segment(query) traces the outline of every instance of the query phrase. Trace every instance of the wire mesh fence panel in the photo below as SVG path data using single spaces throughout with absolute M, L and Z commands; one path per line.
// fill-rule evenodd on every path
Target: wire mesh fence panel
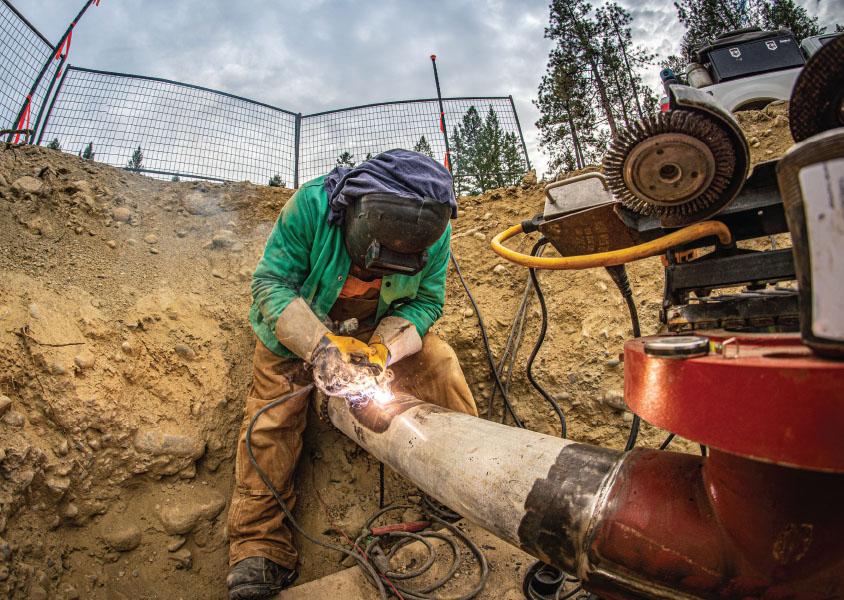
M 41 139 L 44 144 L 56 139 L 64 151 L 85 155 L 88 146 L 95 160 L 120 167 L 128 167 L 151 176 L 236 181 L 245 180 L 266 185 L 273 176 L 284 185 L 292 185 L 295 174 L 295 144 L 296 114 L 222 92 L 167 80 L 70 67 L 61 81 L 54 105 L 45 123 Z
M 425 151 L 441 162 L 445 159 L 445 144 L 440 127 L 438 100 L 425 99 L 368 105 L 302 116 L 300 140 L 300 163 L 299 180 L 303 182 L 326 173 L 339 164 L 350 166 L 386 150 L 397 148 Z M 506 169 L 504 160 L 498 160 L 498 166 L 487 167 L 509 181 L 521 176 L 529 163 L 524 151 L 518 119 L 509 97 L 481 97 L 477 98 L 451 98 L 442 100 L 451 147 L 451 155 L 456 177 L 474 185 L 478 176 L 478 160 L 469 160 L 471 152 L 477 153 L 478 144 L 455 144 L 455 138 L 472 106 L 483 124 L 490 110 L 496 115 L 499 134 L 491 136 L 507 144 L 513 143 L 517 154 Z
M 0 128 L 13 129 L 18 125 L 17 119 L 33 84 L 44 65 L 53 57 L 54 46 L 27 21 L 13 6 L 8 0 L 1 0 L 0 5 Z M 34 125 L 37 113 L 43 105 L 48 87 L 58 66 L 58 61 L 53 61 L 44 77 L 35 91 L 30 108 L 30 124 Z

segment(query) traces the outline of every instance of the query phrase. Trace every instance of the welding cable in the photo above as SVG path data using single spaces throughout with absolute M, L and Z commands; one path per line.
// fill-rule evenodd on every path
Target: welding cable
M 493 251 L 507 260 L 523 267 L 558 270 L 573 270 L 618 265 L 662 254 L 671 248 L 711 236 L 717 236 L 719 241 L 723 246 L 732 242 L 732 236 L 726 225 L 717 221 L 703 221 L 686 227 L 651 241 L 634 246 L 616 250 L 585 255 L 556 257 L 541 257 L 526 255 L 503 246 L 504 241 L 524 232 L 522 224 L 514 225 L 492 238 L 491 245 Z
M 403 510 L 415 507 L 408 504 L 393 504 L 377 512 L 364 524 L 361 535 L 354 542 L 355 547 L 364 547 L 363 552 L 379 574 L 392 582 L 395 588 L 401 596 L 409 600 L 436 600 L 432 593 L 441 588 L 452 579 L 462 563 L 460 548 L 456 540 L 460 541 L 474 555 L 480 569 L 479 580 L 471 590 L 459 596 L 450 596 L 447 600 L 469 600 L 476 597 L 484 588 L 490 575 L 489 565 L 483 551 L 463 531 L 432 513 L 426 514 L 426 518 L 432 522 L 447 529 L 453 537 L 448 536 L 438 531 L 426 530 L 418 532 L 398 531 L 389 531 L 377 536 L 373 534 L 373 525 L 376 520 L 390 511 Z M 447 572 L 435 581 L 420 589 L 410 589 L 398 582 L 417 578 L 427 573 L 437 558 L 436 550 L 430 542 L 434 539 L 447 543 L 452 555 L 452 562 Z M 419 542 L 424 545 L 428 555 L 422 559 L 422 564 L 416 568 L 397 571 L 391 570 L 390 563 L 400 549 L 414 542 Z M 395 542 L 389 548 L 385 548 L 384 542 Z
M 485 325 L 479 308 L 462 274 L 461 270 L 453 252 L 450 252 L 451 260 L 455 268 L 455 271 L 468 297 L 476 315 L 490 369 L 494 378 L 497 387 L 501 393 L 505 407 L 513 419 L 516 426 L 520 428 L 525 428 L 524 424 L 515 412 L 511 404 L 507 393 L 496 369 L 493 355 L 490 347 Z
M 546 302 L 537 277 L 536 269 L 530 267 L 529 272 L 540 306 L 541 316 L 541 323 L 539 335 L 527 362 L 526 374 L 529 381 L 539 394 L 550 404 L 560 421 L 562 438 L 567 438 L 567 427 L 565 414 L 557 402 L 542 386 L 535 378 L 532 371 L 534 361 L 544 342 L 547 331 L 548 317 Z M 537 256 L 548 242 L 547 238 L 540 238 L 533 247 L 531 251 L 531 256 Z
M 629 279 L 624 265 L 616 265 L 605 268 L 615 283 L 624 298 L 630 317 L 633 337 L 637 338 L 641 337 L 641 332 L 637 309 L 633 295 Z M 629 451 L 634 448 L 638 437 L 640 426 L 640 417 L 634 413 L 627 441 L 624 450 Z
M 513 321 L 508 331 L 508 337 L 497 367 L 497 371 L 500 377 L 504 374 L 505 391 L 509 392 L 516 357 L 521 346 L 524 334 L 524 325 L 526 320 L 527 308 L 530 301 L 530 293 L 532 289 L 532 282 L 528 273 L 525 279 L 525 285 L 521 301 Z M 491 420 L 494 414 L 494 401 L 496 396 L 497 388 L 493 387 L 487 410 L 487 418 Z M 502 419 L 506 416 L 506 412 L 502 410 Z
M 674 439 L 675 435 L 674 433 L 670 433 L 662 443 L 659 447 L 659 450 L 666 450 L 672 441 Z
M 305 531 L 295 519 L 278 491 L 272 483 L 266 473 L 257 462 L 252 447 L 252 433 L 257 420 L 266 412 L 286 402 L 295 396 L 307 394 L 313 389 L 314 384 L 310 384 L 302 388 L 289 392 L 270 402 L 257 411 L 250 421 L 246 431 L 245 442 L 247 453 L 254 468 L 266 486 L 272 494 L 288 520 L 295 530 L 306 539 L 312 543 L 327 549 L 339 552 L 354 559 L 362 570 L 377 588 L 382 600 L 387 600 L 388 596 L 378 572 L 374 566 L 370 564 L 365 556 L 358 553 L 315 538 Z

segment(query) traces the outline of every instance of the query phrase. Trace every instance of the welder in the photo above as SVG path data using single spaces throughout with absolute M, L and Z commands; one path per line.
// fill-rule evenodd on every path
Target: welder
M 477 415 L 477 408 L 453 349 L 428 330 L 442 314 L 451 235 L 450 221 L 458 213 L 449 170 L 423 154 L 399 149 L 387 151 L 353 168 L 340 167 L 303 185 L 282 209 L 253 277 L 250 322 L 257 338 L 253 361 L 253 381 L 246 402 L 237 450 L 234 489 L 227 522 L 230 548 L 229 597 L 233 600 L 267 598 L 291 584 L 296 576 L 297 555 L 290 529 L 277 502 L 252 465 L 246 451 L 246 427 L 253 415 L 270 401 L 308 385 L 313 380 L 330 395 L 352 398 L 361 391 L 360 383 L 375 381 L 388 367 L 392 373 L 392 389 L 456 411 Z M 308 401 L 307 391 L 262 414 L 252 430 L 251 443 L 256 459 L 290 509 L 294 503 L 293 472 L 302 447 Z M 351 334 L 341 334 L 337 327 L 357 321 L 358 329 Z

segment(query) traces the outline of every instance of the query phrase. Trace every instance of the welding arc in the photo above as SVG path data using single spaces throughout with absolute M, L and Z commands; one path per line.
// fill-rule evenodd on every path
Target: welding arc
M 644 117 L 632 126 L 621 131 L 612 142 L 603 162 L 608 185 L 614 196 L 627 208 L 639 214 L 673 218 L 677 225 L 687 224 L 697 220 L 697 215 L 713 206 L 728 188 L 734 176 L 736 159 L 735 149 L 727 132 L 713 120 L 701 113 L 685 110 L 674 110 Z
M 312 536 L 301 527 L 292 514 L 278 491 L 272 483 L 267 474 L 257 462 L 252 447 L 252 432 L 257 421 L 264 413 L 286 402 L 295 396 L 309 394 L 314 387 L 313 383 L 301 388 L 283 395 L 276 399 L 271 401 L 257 411 L 250 421 L 245 436 L 245 443 L 248 456 L 253 467 L 275 499 L 293 528 L 301 535 L 310 542 L 327 549 L 332 550 L 353 558 L 377 588 L 381 599 L 387 600 L 387 593 L 376 569 L 368 560 L 366 556 L 330 543 L 322 541 Z
M 841 35 L 821 47 L 809 60 L 800 73 L 792 91 L 789 108 L 789 120 L 791 133 L 795 141 L 799 142 L 827 130 L 844 126 L 844 35 Z

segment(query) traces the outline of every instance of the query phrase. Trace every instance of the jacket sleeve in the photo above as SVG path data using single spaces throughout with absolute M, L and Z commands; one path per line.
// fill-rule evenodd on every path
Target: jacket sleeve
M 406 319 L 414 324 L 420 337 L 424 336 L 430 328 L 442 315 L 445 300 L 446 278 L 450 254 L 451 223 L 444 233 L 431 249 L 428 263 L 423 270 L 416 297 L 401 305 L 390 314 Z
M 251 288 L 253 300 L 260 312 L 262 320 L 274 331 L 279 316 L 289 303 L 299 296 L 301 288 L 310 271 L 310 255 L 315 236 L 316 226 L 312 195 L 316 192 L 311 188 L 307 187 L 301 189 L 285 204 L 269 237 L 262 257 L 252 277 Z

